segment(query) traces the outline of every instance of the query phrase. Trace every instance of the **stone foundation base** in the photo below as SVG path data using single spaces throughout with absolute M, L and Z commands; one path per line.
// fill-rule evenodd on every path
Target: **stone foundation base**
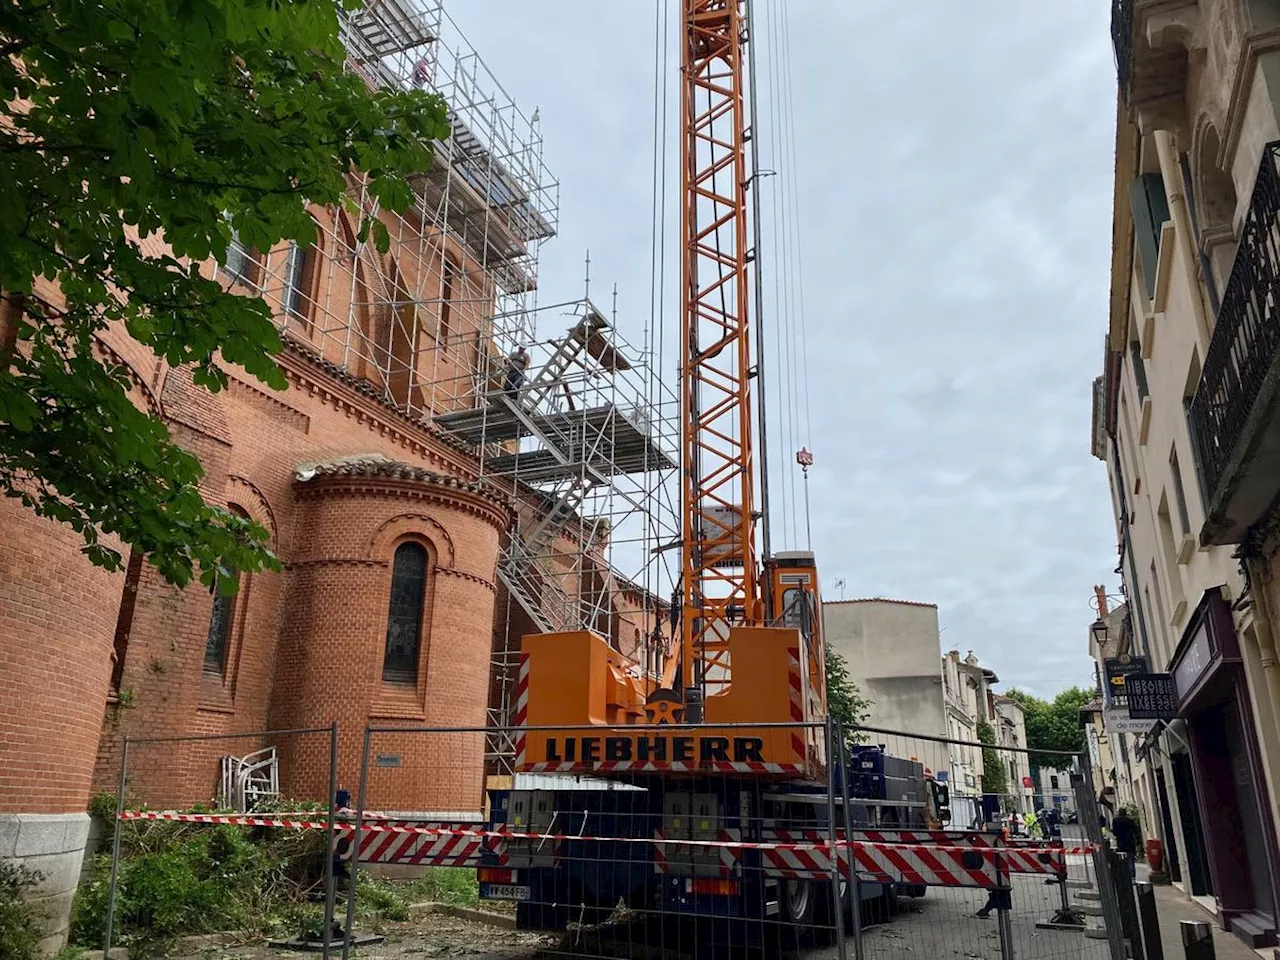
M 91 820 L 87 813 L 69 814 L 0 814 L 0 860 L 15 860 L 41 877 L 32 902 L 43 915 L 45 938 L 41 945 L 49 955 L 55 954 L 66 944 L 73 898 L 79 878 Z

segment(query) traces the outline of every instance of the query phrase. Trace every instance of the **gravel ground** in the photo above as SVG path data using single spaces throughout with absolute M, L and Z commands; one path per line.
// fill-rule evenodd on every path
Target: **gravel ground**
M 471 960 L 527 960 L 557 943 L 559 938 L 499 928 L 483 923 L 459 919 L 445 915 L 433 914 L 411 923 L 393 924 L 385 931 L 387 939 L 383 943 L 359 948 L 351 954 L 359 960 L 391 960 L 395 958 L 440 958 L 465 957 Z M 210 947 L 180 956 L 176 960 L 264 960 L 274 958 L 319 956 L 275 949 L 264 945 Z M 340 944 L 331 955 L 336 958 L 341 956 Z
M 431 914 L 414 921 L 389 927 L 385 943 L 361 948 L 352 955 L 360 960 L 387 960 L 462 957 L 471 960 L 544 960 L 551 957 L 610 957 L 634 960 L 678 960 L 695 955 L 683 938 L 679 950 L 646 950 L 644 933 L 639 928 L 617 928 L 616 944 L 606 947 L 590 935 L 575 944 L 564 938 L 515 931 L 440 914 Z M 973 917 L 986 899 L 981 890 L 931 888 L 923 899 L 902 898 L 894 918 L 863 931 L 863 958 L 870 960 L 1002 960 L 997 920 Z M 1106 941 L 1087 939 L 1080 932 L 1036 930 L 1035 922 L 1049 919 L 1061 903 L 1061 889 L 1034 877 L 1016 877 L 1010 922 L 1015 960 L 1107 960 Z M 307 955 L 275 950 L 261 945 L 221 946 L 186 953 L 180 960 L 252 960 Z M 804 950 L 797 960 L 838 960 L 840 953 L 835 945 Z M 846 941 L 846 958 L 855 957 L 852 935 Z

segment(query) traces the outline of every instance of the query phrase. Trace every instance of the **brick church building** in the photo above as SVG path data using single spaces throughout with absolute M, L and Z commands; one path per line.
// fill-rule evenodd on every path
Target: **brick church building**
M 265 750 L 265 787 L 285 798 L 327 801 L 329 735 L 261 736 L 261 731 L 339 726 L 338 784 L 355 794 L 365 726 L 481 728 L 509 717 L 512 663 L 523 633 L 580 628 L 604 632 L 645 671 L 661 638 L 663 604 L 610 563 L 620 525 L 608 513 L 610 482 L 674 465 L 647 427 L 601 386 L 637 372 L 599 312 L 583 300 L 534 336 L 538 248 L 555 233 L 555 184 L 543 166 L 537 125 L 515 109 L 441 83 L 453 131 L 432 169 L 415 179 L 417 203 L 400 217 L 379 210 L 354 178 L 350 196 L 362 214 L 379 216 L 393 239 L 387 255 L 357 240 L 358 215 L 316 208 L 317 245 L 259 251 L 234 243 L 226 264 L 205 266 L 233 292 L 262 297 L 274 310 L 287 347 L 278 358 L 289 388 L 276 393 L 229 364 L 230 388 L 212 394 L 114 328 L 100 337 L 103 359 L 128 368 L 134 401 L 164 421 L 176 442 L 201 458 L 204 499 L 262 524 L 283 570 L 240 575 L 235 596 L 167 585 L 143 557 L 124 546 L 125 570 L 110 573 L 87 562 L 76 533 L 0 497 L 0 858 L 18 858 L 43 874 L 53 940 L 63 935 L 87 837 L 90 796 L 118 789 L 123 739 L 172 738 L 131 744 L 126 795 L 157 809 L 228 801 L 227 764 Z M 405 813 L 480 811 L 486 775 L 502 771 L 501 745 L 479 733 L 388 737 L 373 744 L 369 805 Z M 457 76 L 447 60 L 475 55 L 442 42 L 438 7 L 416 0 L 413 21 L 378 22 L 376 4 L 345 22 L 350 66 L 373 84 L 416 83 L 426 62 L 437 76 Z M 502 388 L 508 352 L 527 343 L 535 353 L 518 397 Z M 614 442 L 626 444 L 628 463 L 613 457 Z M 36 293 L 56 305 L 55 288 Z M 594 454 L 582 452 L 595 429 Z

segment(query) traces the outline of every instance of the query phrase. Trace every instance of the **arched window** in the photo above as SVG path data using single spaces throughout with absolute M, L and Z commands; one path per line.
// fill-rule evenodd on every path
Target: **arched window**
M 447 351 L 452 333 L 455 300 L 461 280 L 461 268 L 453 258 L 446 254 L 442 261 L 441 292 L 437 338 L 441 351 Z
M 205 672 L 221 676 L 225 675 L 235 617 L 235 608 L 238 595 L 239 579 L 238 574 L 233 574 L 236 591 L 229 594 L 223 592 L 224 578 L 218 578 L 214 585 L 214 601 L 207 634 L 204 664 Z
M 231 279 L 252 286 L 257 285 L 259 261 L 257 253 L 242 242 L 238 232 L 233 227 L 231 237 L 227 250 L 223 269 Z
M 393 401 L 402 408 L 414 404 L 413 390 L 415 386 L 418 342 L 418 316 L 416 300 L 402 276 L 394 259 L 388 255 L 385 261 L 386 274 L 391 293 L 388 368 L 387 384 Z
M 1217 165 L 1222 144 L 1216 129 L 1211 125 L 1204 131 L 1196 166 L 1196 194 L 1195 201 L 1202 248 L 1211 265 L 1217 292 L 1221 293 L 1225 287 L 1231 272 L 1236 249 L 1235 218 L 1237 196 L 1233 180 L 1227 171 Z
M 121 688 L 144 558 L 142 551 L 136 549 L 131 551 L 126 570 L 126 576 L 119 608 L 113 646 L 112 669 L 110 691 L 117 694 Z
M 393 560 L 383 672 L 383 681 L 397 683 L 416 683 L 418 673 L 428 562 L 428 553 L 422 545 L 414 542 L 404 542 L 396 550 Z
M 215 580 L 213 588 L 214 600 L 206 638 L 206 646 L 203 666 L 205 673 L 225 676 L 236 614 L 237 601 L 240 597 L 241 580 L 238 572 L 231 575 L 232 585 L 231 593 L 224 592 L 225 578 L 220 577 Z M 234 515 L 247 518 L 247 513 L 234 505 L 228 508 Z
M 295 242 L 290 244 L 287 255 L 283 304 L 288 315 L 306 320 L 310 318 L 313 304 L 312 291 L 316 253 L 316 247 L 301 247 Z

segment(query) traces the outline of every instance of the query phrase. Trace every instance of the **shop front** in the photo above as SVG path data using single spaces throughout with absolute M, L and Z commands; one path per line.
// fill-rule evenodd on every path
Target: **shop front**
M 1180 720 L 1184 723 L 1189 752 L 1172 756 L 1174 778 L 1184 821 L 1183 837 L 1194 847 L 1203 829 L 1203 858 L 1208 869 L 1208 884 L 1194 882 L 1198 864 L 1190 863 L 1194 886 L 1210 886 L 1218 901 L 1221 924 L 1256 948 L 1276 944 L 1277 866 L 1280 862 L 1274 830 L 1268 816 L 1269 804 L 1241 653 L 1230 608 L 1217 587 L 1205 593 L 1190 621 L 1171 663 Z M 1184 794 L 1195 793 L 1199 829 L 1187 830 Z M 1198 851 L 1187 850 L 1189 861 L 1201 859 Z

